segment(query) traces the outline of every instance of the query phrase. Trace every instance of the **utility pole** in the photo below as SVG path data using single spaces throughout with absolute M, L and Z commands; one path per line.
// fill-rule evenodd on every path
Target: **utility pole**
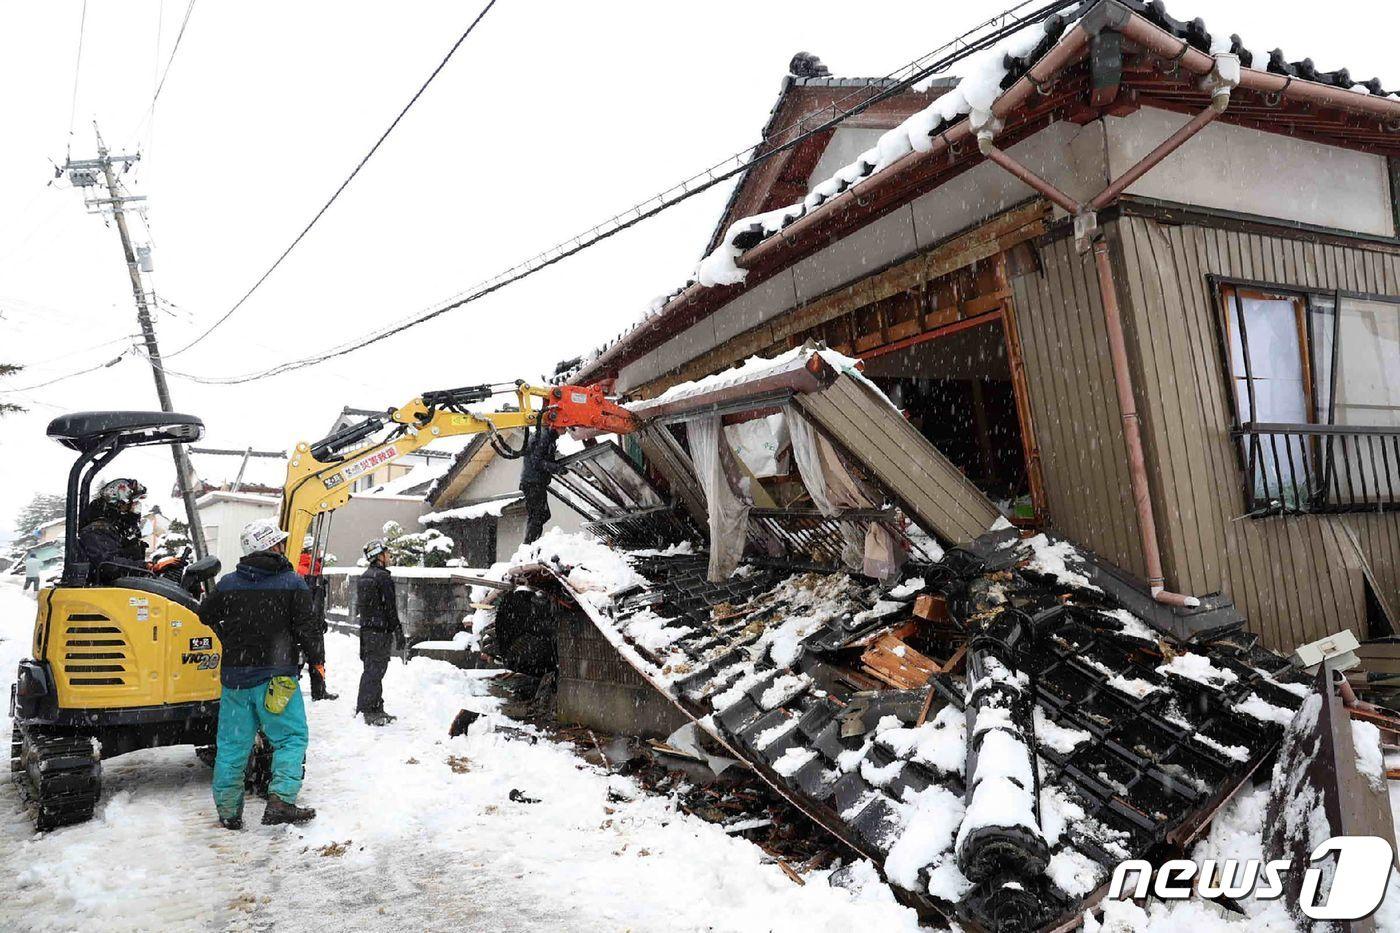
M 144 197 L 122 196 L 119 191 L 113 165 L 119 163 L 127 167 L 139 160 L 140 154 L 111 155 L 97 131 L 97 159 L 68 160 L 63 167 L 75 187 L 88 188 L 98 185 L 98 171 L 107 190 L 108 198 L 87 199 L 87 206 L 96 206 L 99 213 L 105 207 L 111 211 L 118 229 L 137 307 L 137 316 L 150 362 L 162 411 L 169 413 L 174 411 L 153 326 L 151 313 L 136 251 L 132 243 L 123 205 L 128 202 L 145 201 Z M 171 448 L 177 474 L 177 485 L 186 510 L 190 536 L 197 558 L 203 558 L 207 552 L 202 526 L 190 482 L 192 474 L 184 444 L 174 443 Z

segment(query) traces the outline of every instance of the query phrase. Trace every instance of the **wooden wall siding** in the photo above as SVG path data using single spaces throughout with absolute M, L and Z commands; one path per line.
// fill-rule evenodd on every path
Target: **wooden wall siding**
M 1072 240 L 1062 238 L 1041 249 L 1042 270 L 1011 278 L 1013 313 L 1021 340 L 1035 432 L 1040 451 L 1049 527 L 1140 577 L 1144 572 L 1138 527 L 1130 491 L 1120 411 L 1115 392 L 1097 280 L 1091 258 L 1077 255 Z
M 1287 237 L 1192 225 L 1169 225 L 1127 214 L 1109 226 L 1110 241 L 1132 360 L 1168 584 L 1185 592 L 1225 591 L 1272 647 L 1286 648 L 1346 627 L 1365 638 L 1363 577 L 1358 547 L 1394 606 L 1400 593 L 1400 513 L 1245 518 L 1242 473 L 1231 434 L 1232 418 L 1228 384 L 1220 350 L 1218 310 L 1206 277 L 1210 273 L 1296 286 L 1400 294 L 1400 254 L 1383 246 L 1336 246 Z

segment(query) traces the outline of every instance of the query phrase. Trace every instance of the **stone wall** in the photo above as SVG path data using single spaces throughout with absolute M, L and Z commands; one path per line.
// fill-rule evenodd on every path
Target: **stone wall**
M 579 613 L 560 613 L 557 631 L 558 666 L 557 718 L 562 723 L 576 724 L 610 733 L 663 739 L 689 721 L 678 709 L 647 683 L 600 633 L 587 617 Z
M 395 578 L 398 613 L 410 646 L 417 641 L 449 640 L 462 629 L 462 620 L 472 613 L 470 605 L 470 586 L 465 581 L 444 576 L 417 577 L 407 576 Z M 358 622 L 355 591 L 356 575 L 331 577 L 330 606 L 348 606 L 347 625 L 358 630 Z

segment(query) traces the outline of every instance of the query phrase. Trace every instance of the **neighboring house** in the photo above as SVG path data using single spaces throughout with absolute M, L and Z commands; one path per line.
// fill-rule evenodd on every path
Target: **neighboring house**
M 223 573 L 232 572 L 242 555 L 240 539 L 242 530 L 247 523 L 260 518 L 277 520 L 279 512 L 279 497 L 247 492 L 233 492 L 221 490 L 204 492 L 195 502 L 203 527 L 208 554 L 219 558 Z
M 947 73 L 974 75 L 954 90 L 939 82 L 923 93 L 904 92 L 759 164 L 742 179 L 693 281 L 569 377 L 580 384 L 612 380 L 621 394 L 644 399 L 759 354 L 770 356 L 814 340 L 855 356 L 921 432 L 1020 524 L 1056 531 L 1172 594 L 1224 593 L 1271 647 L 1285 649 L 1346 627 L 1363 637 L 1391 634 L 1400 600 L 1400 100 L 1378 84 L 1245 48 L 1164 16 L 1159 5 L 1106 0 L 1027 26 L 1015 53 L 953 64 Z M 763 152 L 885 89 L 882 82 L 790 76 L 773 110 Z
M 521 461 L 499 457 L 484 434 L 475 436 L 454 460 L 450 468 L 428 491 L 427 500 L 430 510 L 420 518 L 421 524 L 441 531 L 454 539 L 458 556 L 469 566 L 486 567 L 510 557 L 523 541 L 526 519 L 524 504 L 519 488 Z M 545 530 L 557 527 L 570 532 L 581 530 L 583 518 L 556 495 L 551 497 L 551 519 Z M 581 446 L 562 436 L 557 447 L 562 457 Z M 518 447 L 521 443 L 519 431 L 502 432 L 506 441 Z
M 191 468 L 195 476 L 194 488 L 197 495 L 214 490 L 280 496 L 286 478 L 287 460 L 285 451 L 259 451 L 250 447 L 244 450 L 189 447 L 188 454 Z M 171 494 L 178 496 L 178 489 Z

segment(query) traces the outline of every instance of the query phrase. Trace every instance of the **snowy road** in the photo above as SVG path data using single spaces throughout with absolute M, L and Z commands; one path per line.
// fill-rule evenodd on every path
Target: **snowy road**
M 507 737 L 491 727 L 506 720 L 484 716 L 466 737 L 446 739 L 447 724 L 463 706 L 486 712 L 493 705 L 470 674 L 433 660 L 392 665 L 386 680 L 386 705 L 400 720 L 384 730 L 371 729 L 350 716 L 359 665 L 353 639 L 330 636 L 328 672 L 337 702 L 309 704 L 312 738 L 302 803 L 318 808 L 318 819 L 302 828 L 260 826 L 261 801 L 249 800 L 247 830 L 233 834 L 218 828 L 209 794 L 209 773 L 188 748 L 140 752 L 104 763 L 104 797 L 92 822 L 37 836 L 21 809 L 18 790 L 7 781 L 0 788 L 0 930 L 66 930 L 401 930 L 914 930 L 915 918 L 877 881 L 855 896 L 812 875 L 804 888 L 794 884 L 753 845 L 676 811 L 668 800 L 644 796 L 630 802 L 609 803 L 608 791 L 627 787 L 554 743 Z M 34 604 L 7 581 L 0 583 L 0 679 L 7 687 L 17 660 L 27 652 Z M 536 805 L 509 801 L 512 788 L 541 800 Z M 9 742 L 9 720 L 0 725 L 0 742 Z

